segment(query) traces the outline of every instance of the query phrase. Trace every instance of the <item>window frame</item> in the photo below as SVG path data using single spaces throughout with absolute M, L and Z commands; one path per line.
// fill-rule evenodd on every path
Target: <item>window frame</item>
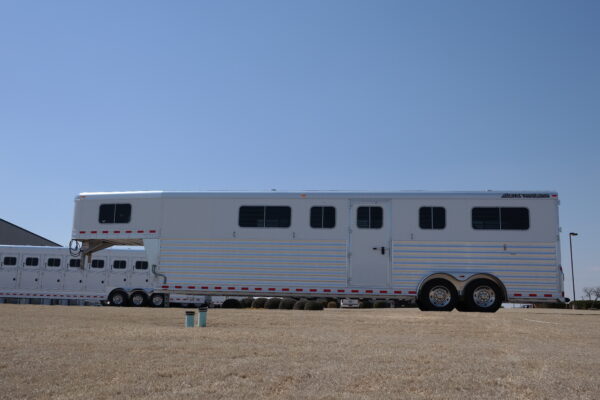
M 75 258 L 70 258 L 68 264 L 68 268 L 81 268 L 81 259 Z M 72 261 L 78 261 L 78 265 L 74 266 L 70 264 L 72 264 Z
M 89 265 L 91 270 L 103 270 L 107 267 L 106 266 L 105 260 L 101 259 L 93 259 Z M 95 262 L 102 263 L 102 266 L 100 267 L 94 267 L 94 264 Z
M 61 268 L 62 266 L 62 259 L 59 257 L 48 257 L 46 260 L 46 267 L 51 268 Z M 50 265 L 50 261 L 53 260 L 58 260 L 58 265 Z
M 6 255 L 8 256 L 2 256 L 2 266 L 12 267 L 16 267 L 18 263 L 18 257 L 16 256 L 12 256 Z M 14 259 L 14 263 L 8 264 L 6 264 L 6 259 Z
M 245 229 L 287 229 L 291 228 L 292 224 L 292 207 L 287 205 L 242 205 L 238 207 L 238 227 Z M 263 208 L 263 226 L 241 226 L 241 215 L 243 207 Z M 286 226 L 267 226 L 267 208 L 285 208 L 289 209 L 289 224 Z
M 315 205 L 310 207 L 309 214 L 309 224 L 311 229 L 335 229 L 337 222 L 337 211 L 335 206 L 327 205 Z M 321 208 L 321 226 L 312 226 L 312 213 L 315 208 Z M 333 226 L 324 226 L 325 218 L 325 208 L 329 208 L 333 209 Z
M 34 268 L 39 268 L 40 264 L 39 257 L 27 256 L 26 256 L 24 261 L 24 265 L 25 267 Z M 36 263 L 34 264 L 28 264 L 29 259 L 30 260 L 36 260 Z
M 125 271 L 127 268 L 127 260 L 121 259 L 113 259 L 111 265 L 111 269 L 114 270 L 121 271 Z M 117 263 L 119 263 L 119 266 L 122 262 L 124 264 L 123 268 L 118 267 L 120 268 L 115 267 L 116 262 Z
M 471 227 L 473 230 L 480 231 L 527 231 L 531 229 L 531 216 L 529 207 L 517 206 L 478 206 L 471 208 Z M 523 209 L 527 211 L 527 228 L 523 229 L 517 228 L 502 228 L 502 209 Z M 476 228 L 473 223 L 473 213 L 475 209 L 498 209 L 498 228 Z
M 142 260 L 136 260 L 133 266 L 133 270 L 136 271 L 146 271 L 149 269 L 149 265 L 148 261 Z M 138 268 L 138 264 L 144 264 L 145 262 L 145 268 Z

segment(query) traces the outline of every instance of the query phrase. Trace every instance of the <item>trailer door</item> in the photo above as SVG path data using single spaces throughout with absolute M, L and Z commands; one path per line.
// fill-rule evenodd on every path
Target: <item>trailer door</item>
M 350 210 L 350 282 L 351 286 L 370 287 L 389 287 L 390 275 L 390 252 L 391 230 L 391 212 L 390 201 L 368 201 L 352 200 Z

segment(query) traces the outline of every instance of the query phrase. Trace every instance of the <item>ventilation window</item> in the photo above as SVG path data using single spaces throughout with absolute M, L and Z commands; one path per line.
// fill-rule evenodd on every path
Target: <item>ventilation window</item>
M 60 267 L 61 263 L 61 259 L 59 258 L 49 258 L 47 261 L 47 266 L 50 267 Z
M 446 224 L 446 217 L 445 208 L 441 207 L 421 207 L 419 210 L 419 225 L 421 229 L 444 229 Z
M 91 268 L 98 269 L 103 269 L 104 267 L 104 260 L 92 260 L 91 267 Z
M 148 262 L 146 261 L 136 261 L 135 265 L 135 269 L 138 270 L 147 270 L 148 268 Z
M 482 230 L 528 230 L 530 225 L 529 218 L 529 211 L 527 208 L 511 207 L 480 207 L 472 209 L 472 225 L 473 229 Z
M 336 220 L 335 209 L 334 207 L 326 206 L 323 207 L 319 206 L 317 207 L 312 207 L 310 214 L 310 226 L 313 228 L 334 228 Z
M 3 261 L 3 265 L 8 266 L 15 266 L 17 262 L 17 258 L 15 257 L 4 257 Z
M 28 266 L 38 266 L 39 260 L 37 257 L 27 257 L 25 261 L 25 265 Z
M 113 263 L 113 269 L 126 269 L 126 261 L 124 260 L 114 260 Z
M 81 262 L 81 260 L 79 259 L 70 259 L 69 263 L 69 267 L 74 268 L 80 268 Z

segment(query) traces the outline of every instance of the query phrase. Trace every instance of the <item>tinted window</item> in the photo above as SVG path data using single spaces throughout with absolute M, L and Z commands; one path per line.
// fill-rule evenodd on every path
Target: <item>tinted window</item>
M 146 261 L 136 261 L 135 265 L 135 269 L 138 270 L 147 270 L 148 268 L 148 262 Z
M 131 204 L 104 204 L 100 206 L 99 215 L 99 223 L 126 223 L 130 222 L 131 212 Z
M 100 269 L 104 268 L 104 260 L 92 260 L 91 267 L 93 268 Z
M 12 266 L 16 265 L 17 261 L 16 257 L 4 257 L 3 262 L 3 264 L 8 266 Z
M 419 225 L 421 229 L 444 229 L 446 223 L 445 212 L 445 208 L 441 207 L 421 207 L 419 211 Z
M 483 229 L 522 230 L 529 229 L 529 212 L 527 208 L 514 208 L 484 207 L 479 208 L 474 208 L 472 211 L 472 227 L 475 229 Z
M 310 215 L 310 226 L 313 228 L 331 228 L 335 227 L 335 207 L 325 206 L 327 207 L 312 207 Z
M 289 227 L 291 223 L 291 208 L 286 206 L 241 206 L 239 212 L 239 226 L 242 227 Z
M 362 228 L 378 229 L 382 227 L 383 223 L 383 211 L 382 207 L 376 207 L 357 207 L 357 227 Z
M 69 263 L 69 267 L 78 268 L 80 267 L 81 260 L 79 259 L 70 259 Z
M 529 229 L 529 212 L 527 208 L 501 208 L 501 229 L 512 230 L 524 230 Z
M 47 266 L 50 267 L 60 267 L 61 263 L 61 259 L 59 258 L 49 258 L 47 261 Z
M 39 261 L 38 258 L 34 257 L 27 257 L 25 263 L 26 266 L 37 266 Z
M 116 260 L 114 261 L 113 262 L 113 269 L 125 269 L 126 267 L 126 261 L 124 260 Z

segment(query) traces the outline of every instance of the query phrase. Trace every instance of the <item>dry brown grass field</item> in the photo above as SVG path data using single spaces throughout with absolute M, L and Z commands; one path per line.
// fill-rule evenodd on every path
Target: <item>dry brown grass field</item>
M 459 313 L 426 313 L 411 309 L 328 310 L 318 311 L 252 310 L 209 310 L 207 328 L 183 328 L 184 310 L 95 307 L 74 307 L 0 304 L 0 399 L 111 399 L 115 398 L 180 399 L 377 399 L 396 398 L 419 399 L 497 398 L 530 399 L 600 399 L 600 313 L 591 311 L 549 310 L 501 310 L 495 314 Z

